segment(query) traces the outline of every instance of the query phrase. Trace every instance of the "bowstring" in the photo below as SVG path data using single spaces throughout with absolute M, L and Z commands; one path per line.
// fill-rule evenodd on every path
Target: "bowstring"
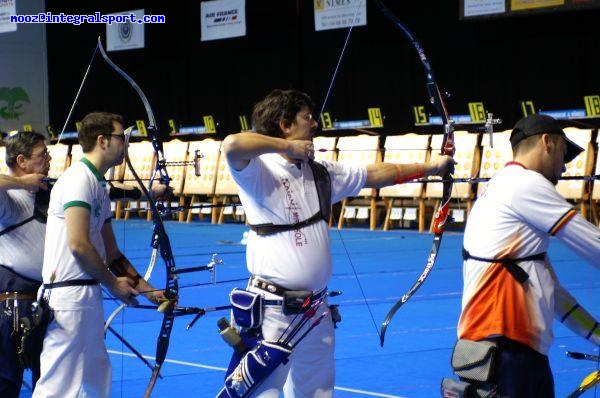
M 335 81 L 340 67 L 345 54 L 345 52 L 349 42 L 351 34 L 355 25 L 358 12 L 362 4 L 363 0 L 360 0 L 356 8 L 355 7 L 354 15 L 351 26 L 349 28 L 342 48 L 331 79 L 323 101 L 319 116 L 321 116 L 324 111 L 332 90 Z
M 59 144 L 62 137 L 70 120 L 76 104 L 82 91 L 84 85 L 86 81 L 96 55 L 98 50 L 98 46 L 97 44 L 86 69 L 84 76 L 76 94 L 74 101 L 72 105 L 65 121 L 62 129 L 58 137 L 56 144 Z
M 362 5 L 364 0 L 358 0 L 351 26 L 349 27 L 333 73 L 325 96 L 323 100 L 319 116 L 320 118 L 322 116 L 327 104 L 340 68 L 341 64 L 347 49 L 354 26 L 355 28 L 358 13 Z M 378 326 L 371 308 L 366 297 L 364 289 L 352 260 L 349 252 L 342 235 L 340 229 L 338 229 L 338 234 L 343 248 L 350 264 L 358 286 L 368 310 L 373 325 L 378 336 L 380 336 L 380 334 Z

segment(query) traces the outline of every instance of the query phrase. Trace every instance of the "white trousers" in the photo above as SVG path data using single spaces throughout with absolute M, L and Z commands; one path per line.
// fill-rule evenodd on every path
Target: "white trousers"
M 96 308 L 88 308 L 80 310 L 54 310 L 55 319 L 49 326 L 44 340 L 41 358 L 41 376 L 36 386 L 32 398 L 108 398 L 110 394 L 111 382 L 111 367 L 103 336 L 103 310 Z
M 333 396 L 334 381 L 335 377 L 334 360 L 335 337 L 333 324 L 326 299 L 317 311 L 317 312 L 297 334 L 296 339 L 300 337 L 308 328 L 324 311 L 329 312 L 316 327 L 312 330 L 308 334 L 293 351 L 287 364 L 279 366 L 253 393 L 251 397 L 270 398 L 279 398 L 282 390 L 286 398 L 328 398 Z M 296 315 L 283 315 L 280 307 L 266 306 L 262 328 L 264 340 L 277 341 Z M 301 320 L 301 314 L 296 318 L 294 325 Z

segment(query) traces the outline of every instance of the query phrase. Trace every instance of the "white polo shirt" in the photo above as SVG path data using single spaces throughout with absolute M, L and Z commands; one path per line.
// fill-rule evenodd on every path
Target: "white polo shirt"
M 34 219 L 5 234 L 0 236 L 0 263 L 12 269 L 19 274 L 34 280 L 41 280 L 40 276 L 43 257 L 43 244 L 46 224 Z M 15 189 L 2 192 L 0 190 L 0 231 L 25 220 L 34 214 L 35 194 L 23 189 Z
M 87 208 L 90 212 L 89 229 L 89 239 L 104 261 L 106 256 L 101 230 L 104 224 L 111 219 L 110 201 L 108 197 L 108 188 L 105 180 L 91 162 L 84 158 L 67 169 L 58 180 L 52 190 L 48 212 L 43 270 L 42 274 L 44 283 L 50 283 L 54 274 L 54 282 L 83 279 L 91 279 L 90 275 L 85 272 L 78 263 L 68 247 L 65 217 L 65 210 L 74 206 Z M 102 300 L 101 289 L 99 285 L 90 286 L 74 286 L 55 288 L 50 292 L 50 304 L 54 309 L 69 310 L 95 306 Z
M 245 211 L 248 223 L 253 225 L 268 223 L 287 225 L 306 220 L 320 210 L 318 198 L 312 171 L 308 163 L 303 162 L 300 167 L 290 163 L 278 154 L 265 154 L 251 160 L 247 167 L 239 172 L 230 167 L 233 178 L 239 186 L 239 196 Z M 247 265 L 250 273 L 290 289 L 318 291 L 326 287 L 332 273 L 330 246 L 327 223 L 323 220 L 309 226 L 293 231 L 282 232 L 261 237 L 250 231 L 247 243 Z M 355 195 L 363 188 L 366 181 L 367 173 L 365 167 L 345 165 L 335 162 L 322 162 L 330 174 L 331 184 L 332 204 L 346 197 Z

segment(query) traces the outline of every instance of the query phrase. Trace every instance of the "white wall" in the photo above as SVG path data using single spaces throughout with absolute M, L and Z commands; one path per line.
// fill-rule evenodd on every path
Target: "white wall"
M 22 129 L 24 124 L 31 124 L 36 131 L 45 133 L 49 118 L 47 70 L 46 30 L 45 24 L 17 24 L 17 31 L 0 33 L 0 131 L 8 131 L 18 129 Z M 45 12 L 45 0 L 32 1 L 28 0 L 6 0 L 16 3 L 16 13 L 20 15 L 31 15 Z M 14 101 L 14 95 L 17 91 L 26 94 L 29 101 Z

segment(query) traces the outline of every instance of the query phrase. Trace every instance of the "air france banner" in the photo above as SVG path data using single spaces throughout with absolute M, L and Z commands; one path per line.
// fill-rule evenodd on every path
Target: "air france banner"
M 117 51 L 144 48 L 145 40 L 145 31 L 144 24 L 135 23 L 136 20 L 142 20 L 145 13 L 144 9 L 136 9 L 138 10 L 125 11 L 107 15 L 117 15 L 122 16 L 117 23 L 106 24 L 106 43 L 107 51 Z M 133 22 L 130 17 L 131 14 L 135 15 L 135 19 Z
M 350 27 L 355 26 L 365 26 L 367 22 L 366 6 L 367 0 L 314 0 L 314 8 L 315 30 L 317 31 Z
M 228 38 L 237 37 L 246 35 L 245 9 L 245 0 L 215 0 L 211 1 L 201 1 L 201 41 L 207 41 Z

